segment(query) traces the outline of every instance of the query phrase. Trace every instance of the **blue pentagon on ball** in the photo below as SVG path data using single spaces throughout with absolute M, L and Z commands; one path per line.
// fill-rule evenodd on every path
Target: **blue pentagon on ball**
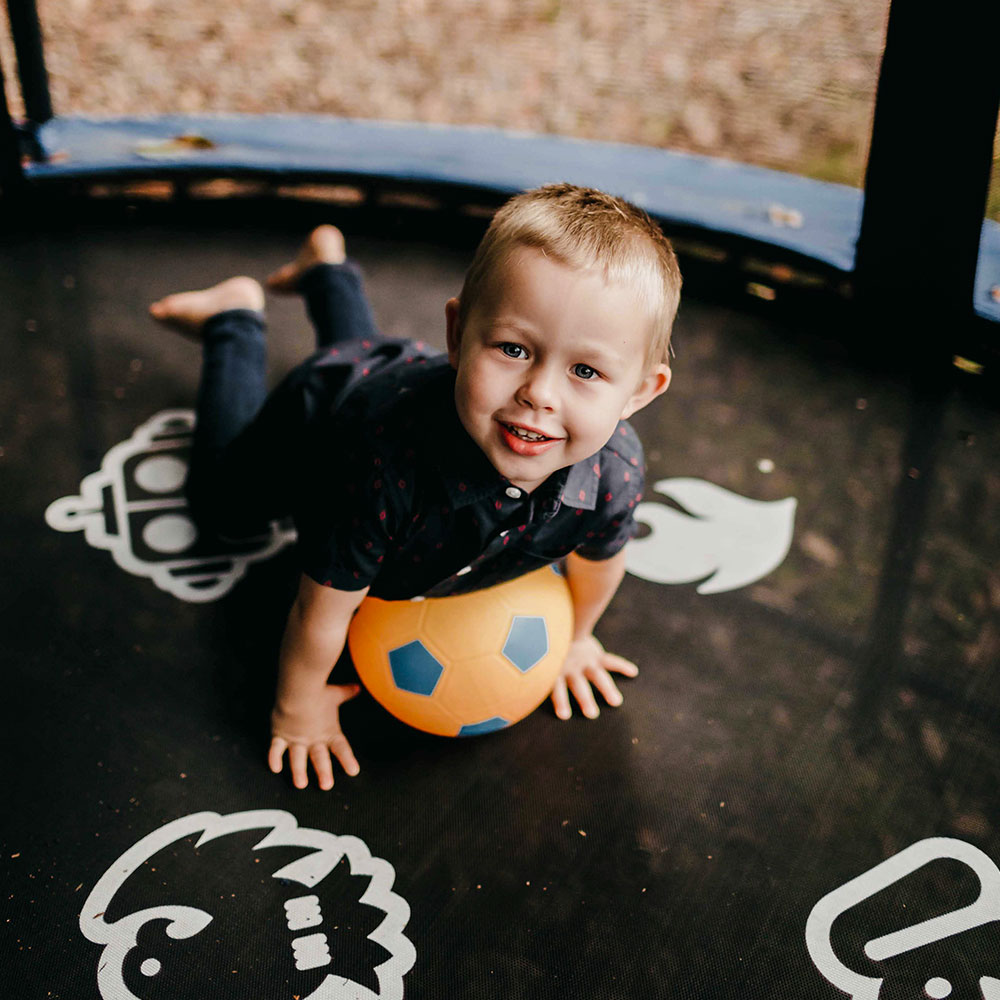
M 510 724 L 510 720 L 496 716 L 478 723 L 463 725 L 457 735 L 461 737 L 479 735 L 495 731 L 504 728 Z
M 399 689 L 424 696 L 431 696 L 443 672 L 443 667 L 433 654 L 429 652 L 421 641 L 415 640 L 389 651 L 389 660 L 394 682 Z
M 544 617 L 515 615 L 502 651 L 503 655 L 523 673 L 528 671 L 544 658 L 549 648 L 548 633 Z

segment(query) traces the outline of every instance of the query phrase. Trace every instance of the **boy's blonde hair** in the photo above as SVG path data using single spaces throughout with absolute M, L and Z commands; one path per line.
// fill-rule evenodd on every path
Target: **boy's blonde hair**
M 494 285 L 496 276 L 515 251 L 522 247 L 533 248 L 565 266 L 580 268 L 601 267 L 605 281 L 633 288 L 651 320 L 651 332 L 646 359 L 646 370 L 669 360 L 671 330 L 679 303 L 681 276 L 672 246 L 660 229 L 645 212 L 625 200 L 591 188 L 561 183 L 529 190 L 512 198 L 499 209 L 478 247 L 464 283 L 459 302 L 458 323 L 462 329 L 474 305 L 489 301 L 500 291 Z

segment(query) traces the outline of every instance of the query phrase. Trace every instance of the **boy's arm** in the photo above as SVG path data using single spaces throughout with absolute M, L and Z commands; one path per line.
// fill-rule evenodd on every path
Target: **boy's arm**
M 634 677 L 639 671 L 635 664 L 619 656 L 607 652 L 593 634 L 593 629 L 614 595 L 625 573 L 625 553 L 623 549 L 611 558 L 600 561 L 587 560 L 573 553 L 567 557 L 567 576 L 574 607 L 574 633 L 569 651 L 552 693 L 552 701 L 557 717 L 567 720 L 571 714 L 569 692 L 573 694 L 585 717 L 597 718 L 599 710 L 591 685 L 599 691 L 610 705 L 620 705 L 623 699 L 610 673 L 615 672 Z
M 289 766 L 296 788 L 305 788 L 308 783 L 308 761 L 312 762 L 321 789 L 329 789 L 334 783 L 331 752 L 349 775 L 356 775 L 360 769 L 339 722 L 339 706 L 359 693 L 359 685 L 329 685 L 328 676 L 343 650 L 351 617 L 368 590 L 342 591 L 323 586 L 302 575 L 297 596 L 289 613 L 282 642 L 276 696 L 271 718 L 272 736 L 267 762 L 274 773 L 281 772 L 284 753 L 288 750 Z

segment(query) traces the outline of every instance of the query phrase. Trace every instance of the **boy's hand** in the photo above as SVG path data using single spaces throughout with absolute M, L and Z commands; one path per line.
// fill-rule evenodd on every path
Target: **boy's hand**
M 622 657 L 606 652 L 600 642 L 592 635 L 587 635 L 572 642 L 551 696 L 556 715 L 561 719 L 570 719 L 572 712 L 569 696 L 570 690 L 587 718 L 596 718 L 600 713 L 592 688 L 596 688 L 603 696 L 609 705 L 616 706 L 622 704 L 623 698 L 612 677 L 612 672 L 634 677 L 638 672 L 638 666 Z
M 290 773 L 296 788 L 302 789 L 308 786 L 308 762 L 311 762 L 321 789 L 329 790 L 334 783 L 331 755 L 335 756 L 348 775 L 356 776 L 360 769 L 352 750 L 342 731 L 339 720 L 339 709 L 342 704 L 356 696 L 361 688 L 357 685 L 331 685 L 327 684 L 317 697 L 311 698 L 307 704 L 290 709 L 275 705 L 271 715 L 272 738 L 268 755 L 269 768 L 276 774 L 281 772 L 284 754 L 287 748 Z

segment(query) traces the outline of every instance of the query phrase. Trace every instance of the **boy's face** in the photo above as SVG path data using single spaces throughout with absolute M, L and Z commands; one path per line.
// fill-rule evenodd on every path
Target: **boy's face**
M 458 299 L 449 300 L 446 309 L 449 361 L 457 369 L 456 406 L 463 425 L 502 476 L 530 493 L 556 471 L 597 453 L 611 437 L 619 420 L 629 416 L 668 388 L 671 370 L 664 364 L 645 371 L 650 323 L 645 311 L 625 286 L 605 283 L 598 270 L 577 270 L 552 261 L 535 249 L 518 249 L 496 280 L 495 301 L 472 308 L 463 330 L 458 328 Z

